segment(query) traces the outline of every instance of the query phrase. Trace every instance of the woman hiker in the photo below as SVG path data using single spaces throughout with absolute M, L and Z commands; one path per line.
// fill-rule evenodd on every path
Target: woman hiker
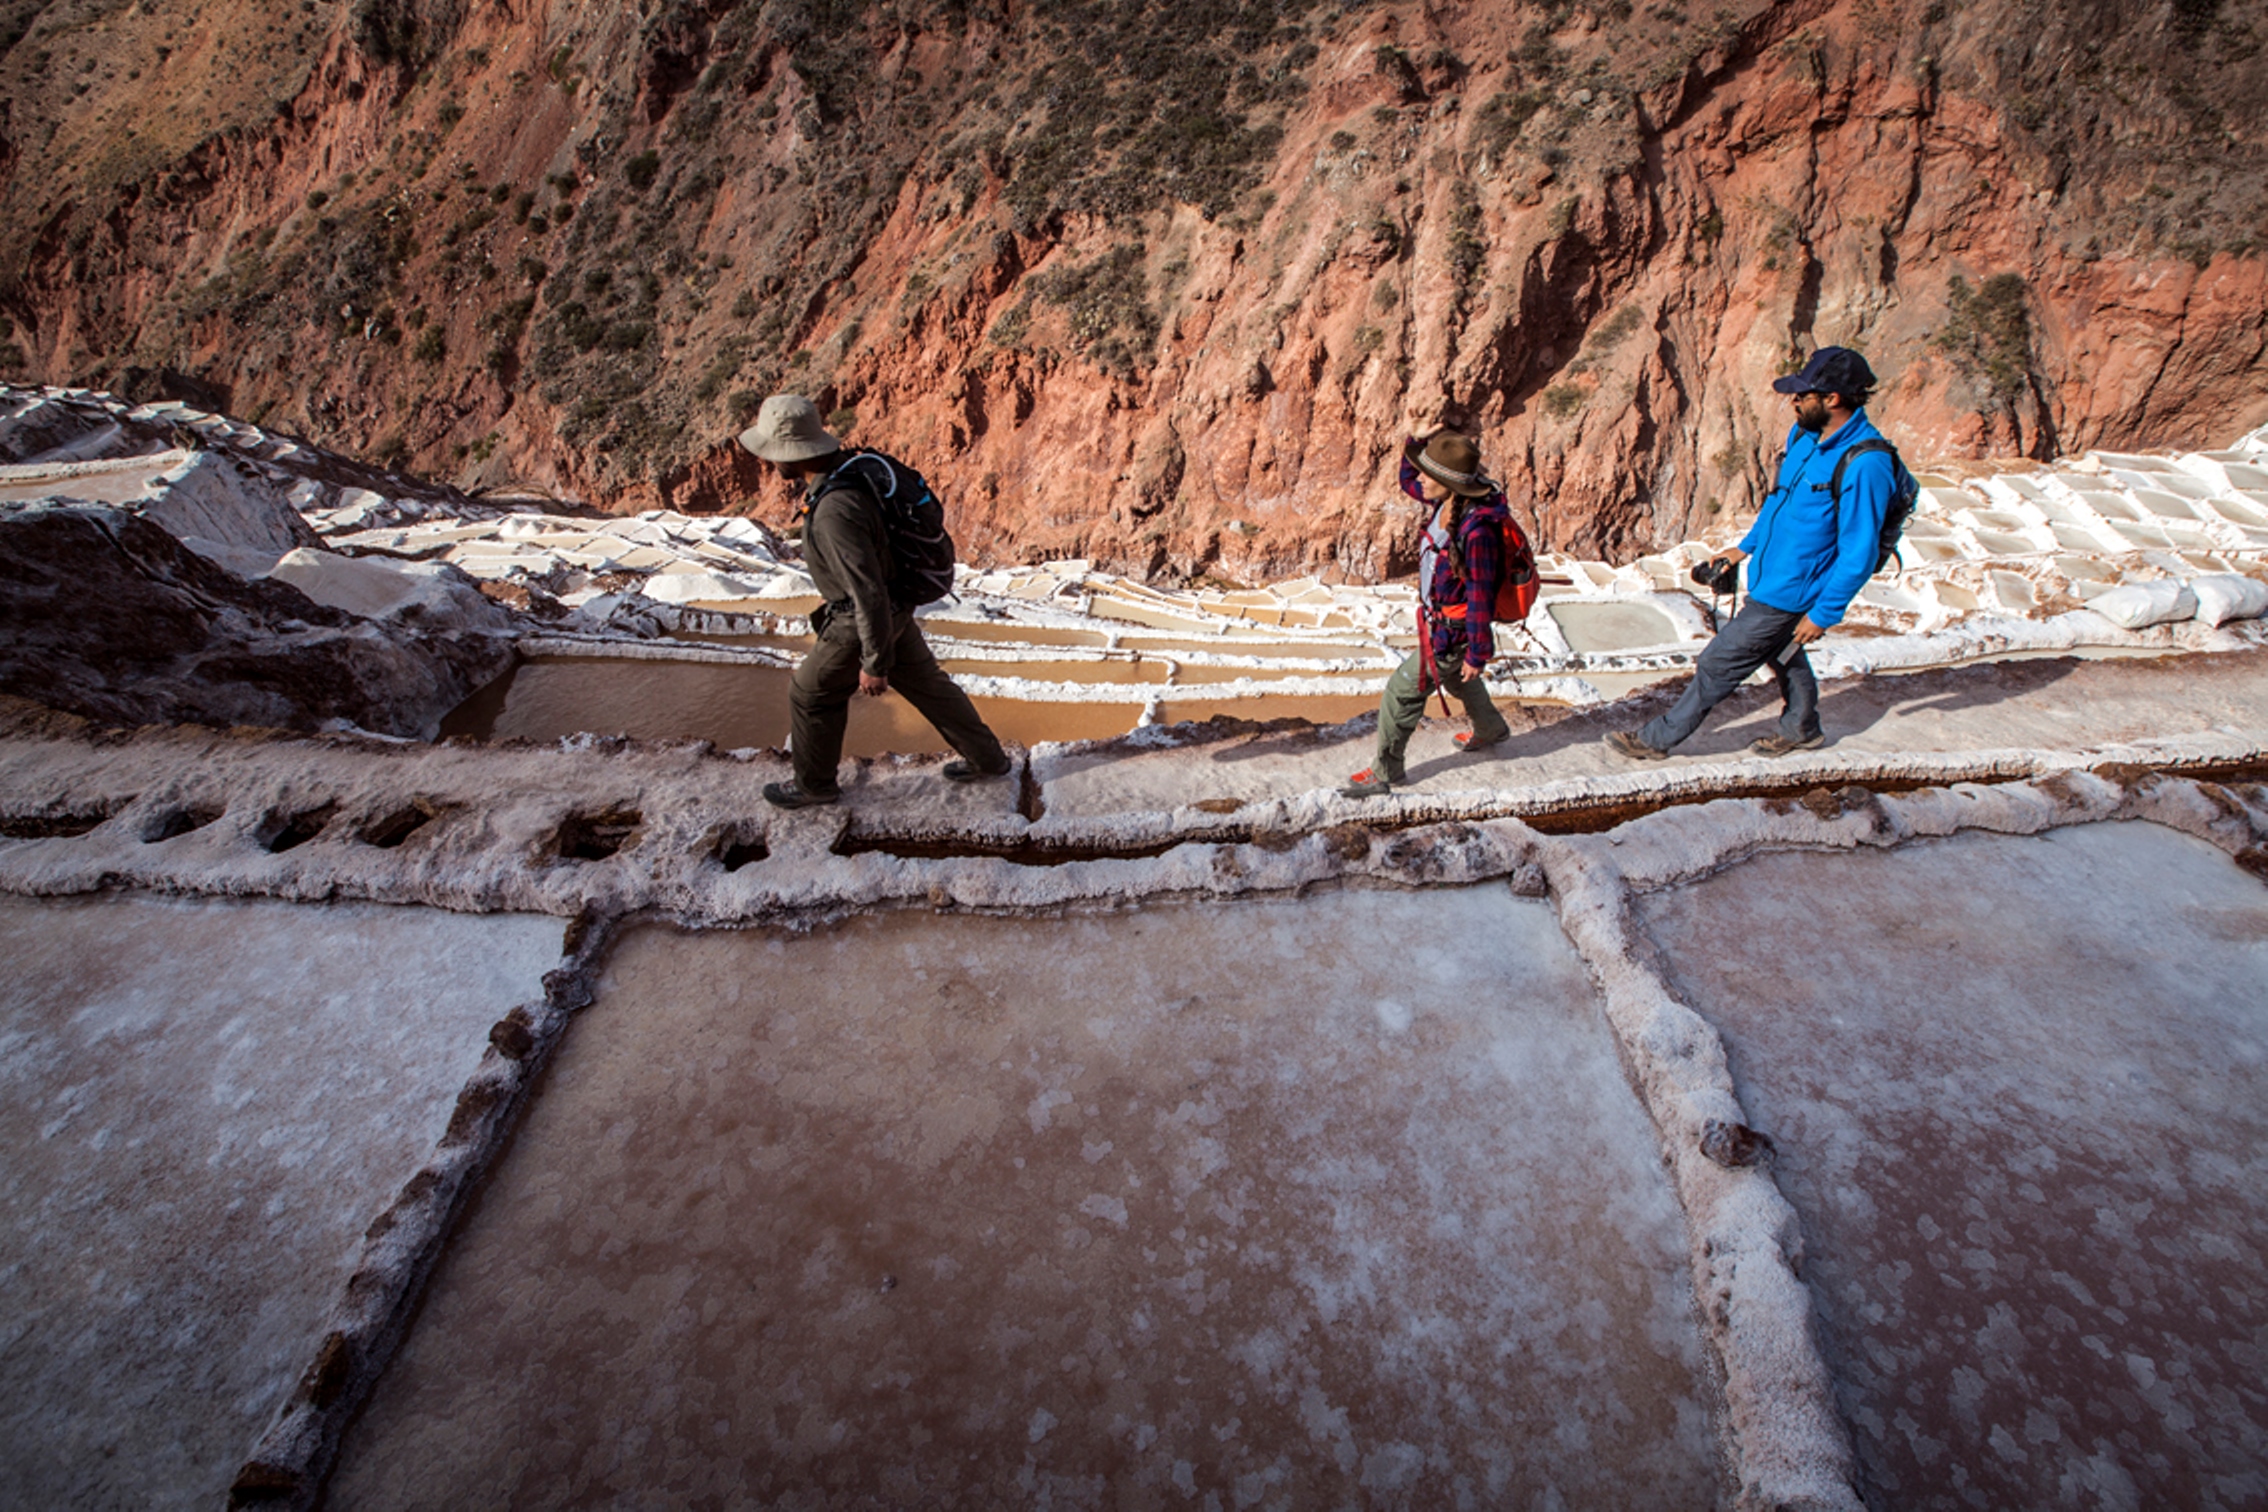
M 1503 528 L 1510 514 L 1501 488 L 1483 474 L 1477 441 L 1446 431 L 1405 444 L 1399 475 L 1402 490 L 1429 507 L 1419 561 L 1419 645 L 1388 680 L 1381 702 L 1374 765 L 1354 775 L 1337 790 L 1349 798 L 1384 794 L 1406 780 L 1403 757 L 1430 691 L 1438 686 L 1459 699 L 1470 717 L 1472 729 L 1455 737 L 1459 747 L 1470 753 L 1507 740 L 1510 728 L 1488 694 L 1482 675 L 1494 651 L 1493 618 L 1503 565 Z

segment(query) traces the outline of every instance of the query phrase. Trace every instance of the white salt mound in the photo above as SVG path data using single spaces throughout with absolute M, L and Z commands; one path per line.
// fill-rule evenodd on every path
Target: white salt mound
M 294 549 L 276 562 L 269 576 L 294 587 L 319 604 L 365 618 L 411 617 L 431 628 L 468 629 L 493 627 L 501 615 L 458 570 L 438 563 L 401 562 L 377 558 L 348 558 L 324 550 Z
M 2191 579 L 2187 586 L 2196 599 L 2196 619 L 2215 628 L 2232 620 L 2259 618 L 2268 614 L 2268 585 L 2238 574 L 2214 574 Z
M 2189 586 L 2172 580 L 2125 585 L 2090 599 L 2087 607 L 2124 629 L 2137 630 L 2154 625 L 2191 619 L 2198 612 L 2199 600 Z

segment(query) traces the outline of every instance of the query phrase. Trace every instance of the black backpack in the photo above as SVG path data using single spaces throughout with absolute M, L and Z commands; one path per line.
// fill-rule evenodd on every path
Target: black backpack
M 1904 464 L 1892 443 L 1882 438 L 1869 438 L 1855 443 L 1846 449 L 1835 464 L 1829 484 L 1831 502 L 1839 508 L 1840 492 L 1846 468 L 1856 456 L 1872 452 L 1889 454 L 1893 465 L 1893 491 L 1885 511 L 1880 534 L 1878 559 L 1874 570 L 1877 574 L 1896 559 L 1898 546 L 1906 525 L 1916 509 L 1920 485 Z
M 855 485 L 878 502 L 890 557 L 888 584 L 891 601 L 903 607 L 918 607 L 943 599 L 954 591 L 955 547 L 944 525 L 942 503 L 922 477 L 908 465 L 877 451 L 860 449 L 818 483 L 809 500 L 813 510 L 830 491 Z

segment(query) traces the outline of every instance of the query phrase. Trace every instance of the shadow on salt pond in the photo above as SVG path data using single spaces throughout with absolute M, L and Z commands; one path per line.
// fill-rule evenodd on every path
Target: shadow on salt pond
M 485 740 L 522 739 L 544 743 L 575 734 L 624 735 L 645 740 L 707 740 L 720 749 L 785 745 L 789 736 L 788 670 L 769 667 L 562 657 L 526 662 L 466 700 L 443 721 L 440 734 Z M 1018 744 L 1111 738 L 1134 729 L 1143 707 L 1135 703 L 1042 702 L 980 696 L 976 708 L 1000 737 Z M 936 753 L 947 749 L 932 727 L 902 697 L 892 694 L 877 699 L 853 698 L 844 749 L 847 756 Z M 1201 721 L 1219 713 L 1255 721 L 1298 716 L 1323 725 L 1375 710 L 1376 695 L 1176 700 L 1161 709 L 1162 721 Z

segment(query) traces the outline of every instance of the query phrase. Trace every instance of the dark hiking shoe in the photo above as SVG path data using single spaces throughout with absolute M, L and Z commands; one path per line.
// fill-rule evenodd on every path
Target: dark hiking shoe
M 1773 732 L 1752 742 L 1747 749 L 1754 754 L 1777 758 L 1799 751 L 1815 748 L 1823 745 L 1823 735 L 1817 734 L 1792 740 Z
M 1009 775 L 1014 769 L 1014 762 L 1006 762 L 995 768 L 986 768 L 964 759 L 954 759 L 945 763 L 941 769 L 941 775 L 949 780 L 957 782 L 969 782 Z
M 808 791 L 791 781 L 765 784 L 761 792 L 765 800 L 776 807 L 789 810 L 836 803 L 841 797 L 840 789 L 822 792 Z
M 1367 768 L 1354 774 L 1337 788 L 1338 794 L 1352 798 L 1361 798 L 1390 794 L 1393 783 L 1377 773 L 1376 768 Z
M 1654 748 L 1642 741 L 1634 731 L 1616 731 L 1608 734 L 1604 739 L 1604 743 L 1617 753 L 1629 759 L 1645 761 L 1666 760 L 1668 753 Z
M 1468 754 L 1477 753 L 1505 743 L 1510 739 L 1510 731 L 1506 733 L 1485 739 L 1478 738 L 1471 732 L 1460 732 L 1453 737 L 1455 745 L 1462 751 Z

